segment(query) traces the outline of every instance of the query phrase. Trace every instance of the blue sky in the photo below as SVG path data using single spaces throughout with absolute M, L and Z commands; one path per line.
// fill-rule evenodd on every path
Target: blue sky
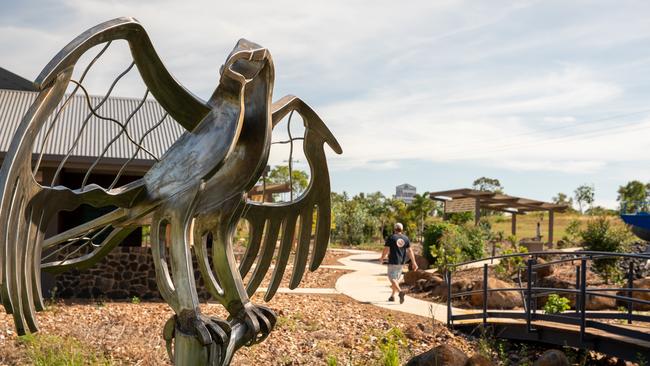
M 66 0 L 0 2 L 0 33 L 1 65 L 32 80 L 59 49 L 87 27 L 118 16 L 134 16 L 143 23 L 166 65 L 185 86 L 206 99 L 217 84 L 219 67 L 238 38 L 244 37 L 266 46 L 274 56 L 276 71 L 275 99 L 289 93 L 301 96 L 318 111 L 340 141 L 345 155 L 331 155 L 332 184 L 334 191 L 394 193 L 394 186 L 408 181 L 422 191 L 467 187 L 478 176 L 498 177 L 508 193 L 547 201 L 558 192 L 570 193 L 583 182 L 595 185 L 597 203 L 614 208 L 617 187 L 633 179 L 650 181 L 648 137 L 650 125 L 650 3 L 642 1 L 522 1 L 512 2 L 488 1 L 326 1 L 258 1 L 236 2 L 198 1 L 130 1 Z M 118 92 L 129 97 L 141 94 L 128 84 Z

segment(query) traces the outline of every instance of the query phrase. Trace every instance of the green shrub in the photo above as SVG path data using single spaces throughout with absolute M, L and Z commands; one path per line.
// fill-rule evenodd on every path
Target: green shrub
M 546 303 L 543 308 L 546 314 L 557 314 L 561 313 L 570 309 L 570 300 L 564 297 L 562 297 L 556 294 L 549 295 Z
M 426 226 L 423 234 L 424 238 L 423 244 L 423 254 L 430 264 L 436 261 L 432 254 L 432 248 L 435 249 L 440 245 L 440 240 L 446 231 L 456 225 L 446 222 L 434 222 Z
M 467 240 L 464 244 L 461 249 L 465 257 L 465 260 L 473 260 L 483 258 L 486 244 L 490 239 L 491 235 L 489 223 L 486 225 L 480 225 L 484 222 L 480 222 L 479 226 L 467 225 L 464 226 L 460 229 L 467 235 Z
M 140 304 L 141 302 L 140 298 L 137 296 L 133 296 L 131 299 L 131 303 L 134 304 Z
M 622 225 L 613 225 L 611 219 L 604 216 L 600 216 L 588 222 L 585 229 L 580 232 L 580 235 L 586 250 L 593 251 L 599 251 L 620 253 L 625 251 L 630 243 L 633 239 L 632 235 L 626 227 Z M 593 269 L 603 277 L 608 284 L 610 278 L 618 276 L 617 267 L 618 258 L 606 258 L 604 259 L 595 259 L 593 265 Z
M 459 212 L 455 213 L 451 213 L 445 214 L 445 220 L 453 224 L 459 225 L 463 225 L 467 223 L 468 223 L 474 219 L 474 214 L 471 212 Z
M 434 266 L 439 269 L 439 271 L 444 272 L 448 269 L 450 265 L 463 262 L 465 258 L 463 254 L 462 247 L 466 244 L 467 236 L 456 226 L 452 226 L 444 232 L 443 236 L 440 239 L 439 245 L 430 248 L 432 257 L 434 258 Z
M 484 250 L 489 234 L 489 228 L 482 226 L 467 225 L 461 226 L 446 222 L 437 222 L 430 225 L 425 229 L 423 247 L 423 252 L 429 261 L 437 267 L 442 270 L 446 269 L 450 264 L 458 263 L 469 260 L 479 259 L 484 256 Z
M 567 226 L 565 230 L 566 234 L 570 237 L 574 239 L 577 239 L 580 235 L 581 230 L 582 228 L 582 224 L 580 220 L 576 219 L 572 219 Z

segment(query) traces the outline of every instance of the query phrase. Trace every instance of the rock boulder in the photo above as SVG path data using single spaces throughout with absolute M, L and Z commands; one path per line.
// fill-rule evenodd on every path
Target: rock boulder
M 434 278 L 439 276 L 433 273 L 422 270 L 415 271 L 408 271 L 403 274 L 403 282 L 407 285 L 412 286 L 416 284 L 419 280 L 423 279 L 430 280 Z
M 469 358 L 466 364 L 466 366 L 492 366 L 495 364 L 494 363 L 484 356 L 479 354 L 474 354 L 473 356 Z
M 465 366 L 468 361 L 468 357 L 464 353 L 464 352 L 453 346 L 446 344 L 442 344 L 426 352 L 414 357 L 408 361 L 407 366 Z
M 539 279 L 547 277 L 551 275 L 555 272 L 555 269 L 553 265 L 547 265 L 540 267 L 536 268 L 532 271 L 536 276 L 537 279 Z M 542 265 L 547 263 L 547 261 L 541 258 L 537 258 L 537 263 L 538 265 Z M 522 278 L 525 279 L 527 278 L 527 271 L 525 268 L 522 274 Z
M 532 366 L 570 366 L 570 365 L 566 356 L 562 351 L 552 349 L 544 352 Z
M 498 291 L 494 292 L 489 292 L 488 297 L 487 304 L 489 308 L 510 309 L 522 306 L 522 300 L 519 292 L 515 291 Z M 511 288 L 514 287 L 501 280 L 494 278 L 488 278 L 488 289 Z M 472 306 L 479 307 L 483 306 L 483 293 L 475 293 L 470 296 L 470 302 Z M 483 290 L 483 280 L 479 280 L 474 283 L 473 290 Z

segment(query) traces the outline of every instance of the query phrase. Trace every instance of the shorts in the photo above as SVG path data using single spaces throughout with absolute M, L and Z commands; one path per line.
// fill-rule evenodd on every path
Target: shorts
M 389 279 L 398 281 L 402 275 L 403 265 L 388 264 L 387 273 Z

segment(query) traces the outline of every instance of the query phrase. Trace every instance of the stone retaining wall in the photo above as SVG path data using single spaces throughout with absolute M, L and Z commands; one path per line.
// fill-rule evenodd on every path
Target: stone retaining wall
M 63 273 L 56 276 L 54 296 L 62 298 L 99 298 L 104 297 L 114 299 L 124 299 L 136 296 L 142 299 L 160 299 L 160 295 L 156 285 L 154 265 L 150 247 L 117 247 L 97 264 L 91 268 L 83 270 L 74 269 Z M 202 300 L 209 299 L 209 294 L 206 290 L 195 260 L 194 261 L 195 276 L 197 280 L 197 289 Z

